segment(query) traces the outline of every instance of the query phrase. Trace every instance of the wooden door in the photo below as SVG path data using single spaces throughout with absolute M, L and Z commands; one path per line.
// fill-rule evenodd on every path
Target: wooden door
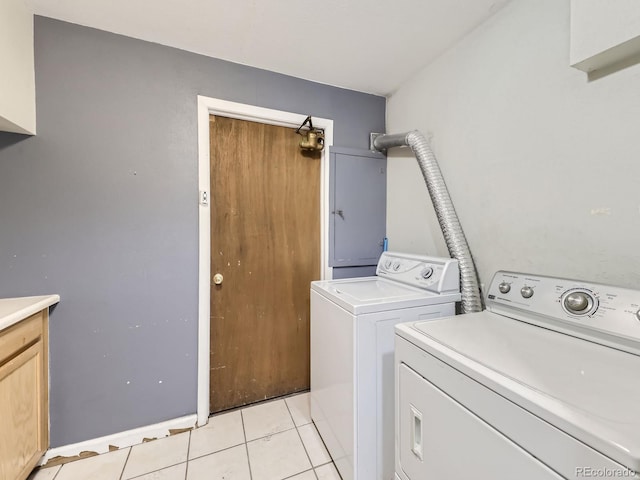
M 216 412 L 309 388 L 309 282 L 320 278 L 320 155 L 304 156 L 298 145 L 300 138 L 293 129 L 221 117 L 210 116 L 211 176 L 211 264 L 210 411 Z M 212 280 L 215 274 L 223 275 L 223 282 L 216 286 Z

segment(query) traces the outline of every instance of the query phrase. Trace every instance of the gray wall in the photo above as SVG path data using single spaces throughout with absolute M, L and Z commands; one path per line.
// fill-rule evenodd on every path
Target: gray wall
M 59 292 L 63 300 L 51 315 L 51 438 L 54 448 L 196 412 L 197 276 L 197 135 L 196 98 L 198 94 L 270 108 L 334 119 L 334 145 L 367 149 L 369 131 L 384 131 L 385 99 L 200 56 L 183 51 L 41 17 L 35 17 L 35 37 L 38 136 L 0 135 L 0 296 L 20 296 Z
M 568 0 L 514 0 L 434 62 L 406 82 L 388 101 L 388 131 L 397 132 L 417 128 L 430 137 L 484 283 L 488 283 L 494 271 L 504 269 L 598 281 L 640 289 L 640 191 L 638 184 L 640 169 L 639 113 L 640 109 L 640 64 L 590 82 L 586 74 L 569 66 L 570 13 Z M 416 160 L 397 148 L 388 159 L 388 233 L 390 249 L 447 254 Z

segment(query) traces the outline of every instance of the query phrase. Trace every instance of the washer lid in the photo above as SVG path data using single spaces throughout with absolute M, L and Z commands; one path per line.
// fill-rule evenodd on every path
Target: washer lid
M 635 471 L 640 471 L 640 384 L 637 380 L 640 369 L 640 356 L 607 347 L 485 311 L 478 313 L 414 323 L 407 328 L 399 327 L 398 333 L 437 357 L 595 449 Z
M 387 280 L 375 277 L 368 277 L 312 282 L 311 289 L 319 293 L 354 314 L 368 313 L 436 304 L 460 301 L 460 294 L 436 294 L 429 291 L 393 281 Z

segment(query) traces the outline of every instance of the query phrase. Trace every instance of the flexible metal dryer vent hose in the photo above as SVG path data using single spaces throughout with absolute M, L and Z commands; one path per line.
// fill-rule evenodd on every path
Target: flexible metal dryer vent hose
M 400 146 L 408 146 L 414 152 L 424 178 L 449 252 L 452 258 L 458 259 L 460 269 L 462 301 L 462 313 L 469 313 L 482 311 L 482 302 L 476 269 L 463 231 L 451 200 L 436 158 L 423 135 L 419 131 L 415 130 L 410 132 L 401 134 L 384 134 L 376 136 L 373 141 L 374 148 L 381 151 Z

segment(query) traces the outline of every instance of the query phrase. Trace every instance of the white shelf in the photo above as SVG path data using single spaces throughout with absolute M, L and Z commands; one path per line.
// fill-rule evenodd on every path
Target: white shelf
M 640 57 L 640 0 L 571 0 L 571 34 L 570 65 L 585 72 L 592 72 L 615 66 L 624 62 Z
M 34 41 L 33 14 L 23 0 L 0 0 L 0 63 L 2 71 L 0 78 L 0 131 L 5 131 L 26 134 L 36 134 L 36 127 L 35 83 L 34 62 Z

